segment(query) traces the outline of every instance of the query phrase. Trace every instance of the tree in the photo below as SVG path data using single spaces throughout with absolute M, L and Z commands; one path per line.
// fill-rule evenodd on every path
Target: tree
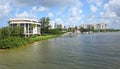
M 41 23 L 41 32 L 42 34 L 47 33 L 48 33 L 49 28 L 49 24 L 50 18 L 48 17 L 45 17 L 41 18 L 39 22 Z
M 93 32 L 95 32 L 95 30 L 93 26 L 91 30 Z
M 75 30 L 78 30 L 78 28 L 79 27 L 75 26 Z
M 10 31 L 9 27 L 3 27 L 0 31 L 0 38 L 3 39 L 4 39 L 10 36 L 11 35 L 11 31 Z
M 23 28 L 22 28 L 19 26 L 15 27 L 14 27 L 11 32 L 11 35 L 14 36 L 22 36 L 24 32 Z
M 32 24 L 31 27 L 34 28 L 36 27 L 36 24 Z
M 84 28 L 82 26 L 80 29 L 81 33 L 83 33 L 84 32 Z

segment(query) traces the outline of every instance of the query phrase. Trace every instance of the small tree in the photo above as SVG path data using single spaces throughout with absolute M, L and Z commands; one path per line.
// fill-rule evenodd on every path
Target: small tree
M 36 24 L 32 24 L 32 26 L 30 27 L 35 28 L 36 26 Z
M 95 30 L 93 26 L 91 30 L 93 32 L 95 32 Z
M 79 27 L 75 26 L 75 30 L 78 30 L 78 28 Z
M 11 35 L 14 36 L 22 36 L 24 32 L 23 28 L 22 28 L 19 26 L 15 27 L 14 27 L 11 32 Z
M 50 18 L 48 17 L 45 17 L 41 18 L 39 22 L 41 23 L 41 32 L 42 34 L 47 33 L 48 33 L 49 29 L 49 24 Z
M 11 35 L 11 31 L 10 31 L 9 27 L 3 27 L 0 31 L 0 38 L 3 39 L 4 39 L 10 36 Z
M 84 28 L 82 26 L 80 29 L 81 33 L 83 33 L 84 32 Z

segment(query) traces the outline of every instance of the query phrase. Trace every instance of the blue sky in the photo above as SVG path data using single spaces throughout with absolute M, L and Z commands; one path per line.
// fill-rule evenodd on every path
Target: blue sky
M 63 23 L 67 26 L 72 25 L 76 25 L 78 26 L 82 24 L 89 23 L 91 24 L 103 22 L 101 23 L 107 23 L 110 29 L 111 28 L 119 28 L 120 30 L 120 12 L 120 0 L 0 0 L 0 28 L 5 26 L 9 26 L 8 25 L 7 21 L 8 22 L 10 18 L 16 18 L 14 17 L 21 18 L 21 17 L 28 18 L 33 18 L 38 20 L 42 17 L 50 17 L 51 20 L 54 21 L 59 24 L 62 23 Z

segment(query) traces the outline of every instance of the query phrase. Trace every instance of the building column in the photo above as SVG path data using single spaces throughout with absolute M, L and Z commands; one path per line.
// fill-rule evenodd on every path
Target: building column
M 36 29 L 36 34 L 38 34 L 38 27 L 37 23 L 35 27 Z
M 28 37 L 30 33 L 29 30 L 29 23 L 28 25 Z
M 24 34 L 26 38 L 26 24 L 24 24 Z
M 32 34 L 34 37 L 34 27 L 32 27 Z

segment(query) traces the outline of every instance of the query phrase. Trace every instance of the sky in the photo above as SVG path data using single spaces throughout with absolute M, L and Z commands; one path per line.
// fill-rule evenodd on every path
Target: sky
M 10 18 L 33 18 L 38 20 L 43 17 L 48 17 L 52 20 L 51 21 L 57 22 L 55 23 L 60 24 L 62 23 L 67 26 L 72 25 L 80 26 L 82 24 L 88 24 L 103 23 L 107 23 L 109 28 L 111 28 L 120 29 L 120 0 L 0 0 L 0 28 L 3 27 L 8 26 L 8 22 Z

